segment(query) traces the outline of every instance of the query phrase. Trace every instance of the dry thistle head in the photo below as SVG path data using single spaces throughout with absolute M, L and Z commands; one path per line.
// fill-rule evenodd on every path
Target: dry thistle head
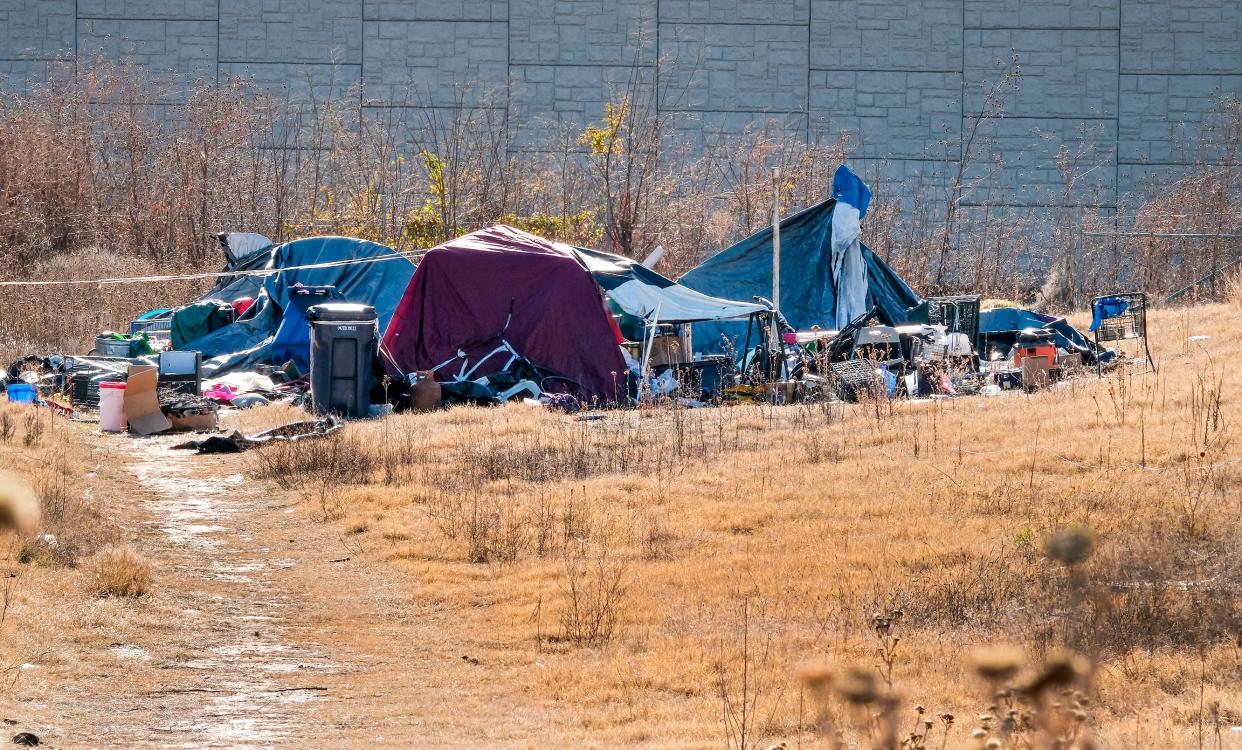
M 1068 566 L 1076 565 L 1086 560 L 1092 554 L 1094 547 L 1094 540 L 1091 534 L 1084 529 L 1067 529 L 1057 533 L 1048 539 L 1045 545 L 1045 554 L 1050 558 Z
M 844 700 L 855 705 L 866 705 L 874 702 L 878 696 L 878 686 L 875 677 L 870 670 L 859 667 L 851 667 L 836 684 L 837 691 Z
M 970 655 L 976 672 L 985 679 L 991 682 L 998 683 L 1010 679 L 1021 667 L 1025 661 L 1025 655 L 1021 648 L 1010 645 L 989 645 L 974 649 Z
M 37 496 L 29 484 L 19 476 L 8 472 L 0 472 L 0 531 L 31 532 L 37 527 L 41 515 Z

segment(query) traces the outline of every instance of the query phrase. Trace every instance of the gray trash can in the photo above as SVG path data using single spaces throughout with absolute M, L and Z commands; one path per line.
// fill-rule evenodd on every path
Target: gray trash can
M 310 307 L 306 313 L 311 338 L 310 367 L 311 396 L 314 412 L 321 414 L 335 414 L 347 417 L 369 417 L 372 364 L 378 341 L 377 311 L 370 305 L 346 303 L 325 303 Z

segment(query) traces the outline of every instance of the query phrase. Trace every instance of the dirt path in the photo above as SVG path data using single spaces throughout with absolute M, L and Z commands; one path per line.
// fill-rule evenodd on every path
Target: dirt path
M 492 691 L 494 669 L 462 658 L 478 643 L 454 629 L 452 613 L 428 611 L 413 604 L 408 591 L 378 568 L 359 561 L 359 550 L 336 534 L 335 525 L 312 522 L 285 496 L 248 482 L 238 473 L 238 456 L 202 457 L 167 449 L 176 439 L 118 441 L 99 442 L 100 466 L 125 467 L 110 491 L 130 494 L 123 521 L 136 547 L 154 562 L 156 594 L 144 603 L 89 601 L 63 618 L 43 658 L 32 663 L 4 714 L 23 717 L 18 728 L 36 731 L 50 747 L 281 747 L 522 746 L 557 722 L 547 710 Z

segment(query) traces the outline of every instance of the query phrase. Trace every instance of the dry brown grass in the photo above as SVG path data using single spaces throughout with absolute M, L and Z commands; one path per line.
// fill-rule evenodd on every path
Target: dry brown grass
M 123 598 L 137 598 L 151 593 L 153 586 L 153 576 L 150 562 L 130 548 L 106 548 L 92 557 L 89 562 L 89 590 L 100 596 Z
M 1100 380 L 1090 376 L 1036 395 L 896 405 L 888 417 L 853 407 L 814 405 L 607 413 L 592 423 L 525 406 L 450 411 L 353 424 L 336 440 L 264 449 L 249 458 L 253 472 L 300 490 L 316 517 L 345 523 L 359 552 L 403 572 L 419 600 L 454 611 L 464 634 L 495 662 L 527 665 L 516 683 L 496 686 L 575 706 L 585 727 L 604 744 L 737 745 L 744 724 L 746 743 L 807 740 L 817 727 L 814 703 L 794 674 L 805 661 L 861 666 L 911 705 L 973 718 L 994 700 L 961 654 L 973 644 L 1017 642 L 1038 660 L 1060 645 L 1085 653 L 1097 664 L 1087 725 L 1098 739 L 1138 746 L 1185 745 L 1219 699 L 1218 717 L 1239 717 L 1242 562 L 1234 541 L 1242 530 L 1242 465 L 1234 436 L 1242 373 L 1227 364 L 1242 359 L 1242 311 L 1231 304 L 1153 312 L 1158 374 L 1128 369 Z M 1045 552 L 1047 540 L 1073 527 L 1089 530 L 1095 551 L 1085 561 L 1067 566 Z M 895 644 L 876 632 L 874 616 L 896 609 L 903 612 Z M 960 718 L 948 746 L 966 746 L 975 722 Z M 838 706 L 835 725 L 852 727 Z
M 83 480 L 91 465 L 92 457 L 82 440 L 74 432 L 84 428 L 46 409 L 0 401 L 0 463 L 33 491 L 38 513 L 17 534 L 17 557 L 21 562 L 54 565 L 69 565 L 101 548 L 110 540 L 115 530 L 109 520 L 101 515 Z

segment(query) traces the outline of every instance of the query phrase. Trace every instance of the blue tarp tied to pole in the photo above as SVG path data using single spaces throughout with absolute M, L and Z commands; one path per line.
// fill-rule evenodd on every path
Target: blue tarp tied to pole
M 259 364 L 284 364 L 274 361 L 273 345 L 278 341 L 305 341 L 305 331 L 292 329 L 308 325 L 301 314 L 292 314 L 291 289 L 296 285 L 333 288 L 337 298 L 373 306 L 377 312 L 381 332 L 386 328 L 415 270 L 415 264 L 389 247 L 362 239 L 330 236 L 295 240 L 271 248 L 265 268 L 273 270 L 296 268 L 263 277 L 239 277 L 226 281 L 203 298 L 229 302 L 240 297 L 253 296 L 256 302 L 244 319 L 184 344 L 183 349 L 202 351 L 206 377 Z M 305 353 L 294 353 L 293 360 L 303 373 L 309 370 L 309 347 L 308 343 Z M 361 261 L 320 268 L 295 267 Z
M 836 201 L 830 199 L 793 214 L 781 221 L 781 312 L 793 327 L 805 330 L 816 324 L 825 329 L 836 329 L 837 291 L 834 287 L 832 272 L 832 215 Z M 772 228 L 767 227 L 717 254 L 681 277 L 679 283 L 708 295 L 750 302 L 754 296 L 769 297 L 772 289 Z M 860 242 L 861 256 L 866 268 L 868 307 L 875 307 L 880 321 L 890 325 L 927 321 L 926 303 L 881 259 Z M 695 328 L 695 347 L 704 353 L 725 351 L 725 339 L 739 347 L 746 332 L 746 322 L 738 323 L 700 323 Z

